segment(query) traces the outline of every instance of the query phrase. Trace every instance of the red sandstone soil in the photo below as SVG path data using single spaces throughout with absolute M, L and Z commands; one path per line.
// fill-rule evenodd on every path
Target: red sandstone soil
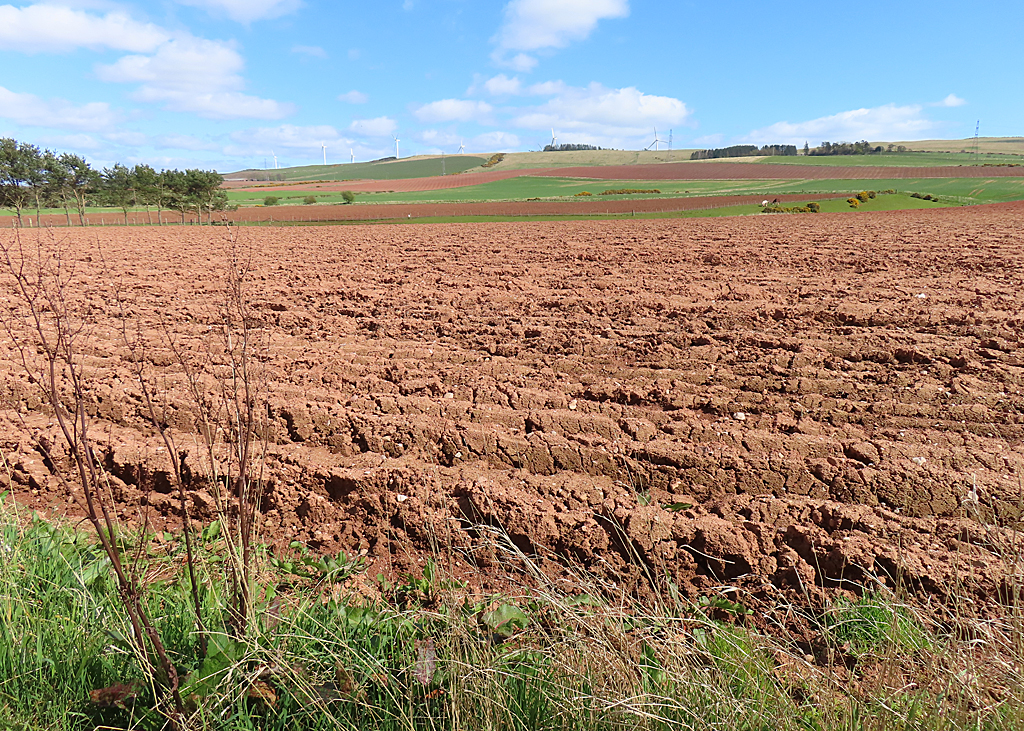
M 327 191 L 380 192 L 404 192 L 437 190 L 473 186 L 543 172 L 536 170 L 514 170 L 512 171 L 492 171 L 470 172 L 453 175 L 395 180 L 363 180 L 316 183 L 312 186 L 308 183 L 292 183 L 277 186 L 265 183 L 232 181 L 225 183 L 223 187 L 233 189 L 266 189 L 268 193 L 276 191 L 288 192 L 295 185 Z
M 409 568 L 434 544 L 457 557 L 458 571 L 486 578 L 517 570 L 474 525 L 498 526 L 550 573 L 574 564 L 641 596 L 670 577 L 688 597 L 738 585 L 747 604 L 796 601 L 880 578 L 897 578 L 925 598 L 955 591 L 991 601 L 1008 585 L 1003 552 L 1017 534 L 990 524 L 1019 522 L 1024 468 L 1024 255 L 1021 204 L 878 214 L 675 220 L 257 229 L 233 232 L 252 253 L 254 322 L 266 337 L 272 434 L 263 534 L 276 543 L 299 538 L 320 551 L 367 549 L 371 574 Z M 114 284 L 130 299 L 130 315 L 152 342 L 149 360 L 183 444 L 192 430 L 190 400 L 160 324 L 185 350 L 210 341 L 231 232 L 216 228 L 105 229 L 62 231 L 79 286 L 69 291 L 93 324 L 86 352 L 99 439 L 125 519 L 137 520 L 139 500 L 173 522 L 175 510 L 159 445 L 144 418 L 128 352 L 117 335 Z M 0 441 L 6 462 L 0 483 L 27 506 L 53 512 L 77 510 L 32 442 L 55 431 L 33 387 L 10 359 L 11 342 L 2 339 Z M 194 508 L 209 519 L 209 493 L 201 488 Z M 9 303 L 9 282 L 0 278 L 0 292 Z

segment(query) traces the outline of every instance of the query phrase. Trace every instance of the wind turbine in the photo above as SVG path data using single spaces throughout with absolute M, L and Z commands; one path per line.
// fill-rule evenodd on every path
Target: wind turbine
M 325 143 L 322 143 L 323 158 L 323 162 L 325 166 L 327 165 L 326 154 L 326 147 Z
M 464 154 L 465 150 L 464 140 L 463 139 L 460 143 L 459 154 Z
M 355 161 L 354 151 L 351 147 L 350 149 L 351 163 L 354 163 Z
M 276 155 L 272 149 L 271 153 L 275 164 L 275 170 L 278 169 L 278 163 Z
M 656 152 L 660 150 L 660 146 L 659 146 L 662 141 L 658 136 L 656 128 L 654 130 L 655 135 L 654 136 L 654 141 L 644 149 L 649 151 L 653 146 Z
M 400 139 L 398 138 L 394 135 L 392 135 L 393 139 L 395 140 L 396 150 L 395 158 L 400 160 L 399 151 L 399 145 Z
M 557 138 L 553 129 L 553 127 L 551 131 L 552 135 L 552 139 L 550 145 L 552 148 L 556 148 Z

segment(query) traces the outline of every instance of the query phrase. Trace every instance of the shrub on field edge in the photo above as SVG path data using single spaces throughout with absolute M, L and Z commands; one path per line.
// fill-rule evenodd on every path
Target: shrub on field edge
M 488 168 L 493 167 L 502 161 L 505 157 L 505 153 L 496 153 L 489 158 L 488 161 L 481 165 L 482 168 Z
M 611 195 L 634 194 L 659 194 L 662 192 L 658 189 L 639 189 L 624 188 L 620 189 L 612 189 L 603 191 L 598 195 Z
M 350 204 L 354 202 L 355 198 L 355 194 L 351 191 L 343 191 L 342 194 L 342 199 L 346 204 Z
M 784 207 L 776 204 L 764 205 L 762 212 L 765 213 L 820 213 L 820 204 L 816 202 L 812 202 L 803 206 L 793 207 Z
M 856 208 L 860 206 L 860 202 L 857 197 L 852 197 L 847 199 L 847 201 L 851 208 Z
M 592 196 L 592 193 L 591 193 L 587 191 L 582 191 L 576 194 L 575 193 L 575 197 L 588 196 Z
M 309 195 L 304 198 L 303 203 L 306 205 L 310 205 L 315 204 L 317 200 L 315 196 Z
M 279 202 L 279 198 L 276 196 L 266 196 L 263 203 L 264 206 L 276 206 Z
M 865 204 L 871 197 L 867 191 L 862 191 L 855 195 L 856 199 Z

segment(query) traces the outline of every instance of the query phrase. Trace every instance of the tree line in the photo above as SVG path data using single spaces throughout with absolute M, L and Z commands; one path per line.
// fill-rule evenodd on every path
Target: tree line
M 691 160 L 697 160 L 754 156 L 796 156 L 798 153 L 796 145 L 784 145 L 773 144 L 760 147 L 753 145 L 736 145 L 723 148 L 700 150 L 694 151 L 691 155 Z
M 557 151 L 579 151 L 602 150 L 607 149 L 601 147 L 588 144 L 576 143 L 562 143 L 564 144 L 554 145 L 548 144 L 542 150 L 546 152 Z
M 836 143 L 825 141 L 815 148 L 811 148 L 805 143 L 804 151 L 805 155 L 814 156 L 848 155 L 857 155 L 880 154 L 886 151 L 882 146 L 873 146 L 865 140 L 857 142 L 840 142 Z M 904 152 L 907 148 L 900 146 L 899 152 Z M 892 152 L 893 145 L 889 145 L 888 151 Z
M 228 202 L 226 193 L 220 189 L 223 179 L 217 172 L 195 169 L 158 171 L 148 165 L 136 165 L 130 168 L 119 163 L 101 170 L 93 169 L 83 157 L 69 153 L 58 153 L 9 138 L 0 138 L 0 206 L 13 210 L 21 226 L 23 212 L 35 209 L 37 220 L 43 208 L 63 208 L 69 227 L 72 222 L 72 210 L 76 211 L 80 226 L 87 225 L 86 208 L 90 206 L 120 208 L 127 225 L 129 210 L 144 207 L 151 223 L 154 208 L 161 225 L 164 211 L 180 213 L 182 224 L 187 214 L 196 212 L 201 222 L 204 210 L 210 223 L 213 211 L 224 210 Z

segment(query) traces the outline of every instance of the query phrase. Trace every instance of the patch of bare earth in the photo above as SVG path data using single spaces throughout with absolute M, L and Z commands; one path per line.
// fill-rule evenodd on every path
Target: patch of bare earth
M 371 574 L 409 569 L 439 547 L 460 574 L 486 584 L 521 568 L 495 549 L 480 525 L 498 527 L 552 576 L 574 565 L 641 597 L 674 583 L 689 597 L 736 585 L 748 605 L 807 600 L 874 581 L 901 582 L 921 598 L 960 594 L 995 603 L 1010 583 L 1004 554 L 1020 521 L 1024 462 L 1024 254 L 1020 224 L 1024 205 L 888 213 L 723 219 L 261 229 L 234 232 L 254 261 L 249 295 L 267 350 L 272 436 L 262 533 L 269 542 L 306 541 L 317 551 L 368 550 Z M 124 518 L 139 520 L 139 502 L 159 519 L 176 515 L 164 461 L 116 327 L 119 310 L 109 291 L 115 283 L 130 301 L 129 315 L 151 340 L 150 367 L 183 445 L 194 427 L 182 371 L 163 341 L 165 330 L 184 348 L 199 348 L 214 323 L 229 231 L 198 228 L 64 230 L 57 235 L 74 255 L 79 298 L 93 324 L 85 355 L 94 385 L 95 436 L 101 443 Z M 32 509 L 76 514 L 75 497 L 64 492 L 30 438 L 55 429 L 23 374 L 4 357 L 0 440 L 9 470 L 0 471 L 0 485 Z M 210 518 L 211 499 L 200 489 L 195 514 Z

